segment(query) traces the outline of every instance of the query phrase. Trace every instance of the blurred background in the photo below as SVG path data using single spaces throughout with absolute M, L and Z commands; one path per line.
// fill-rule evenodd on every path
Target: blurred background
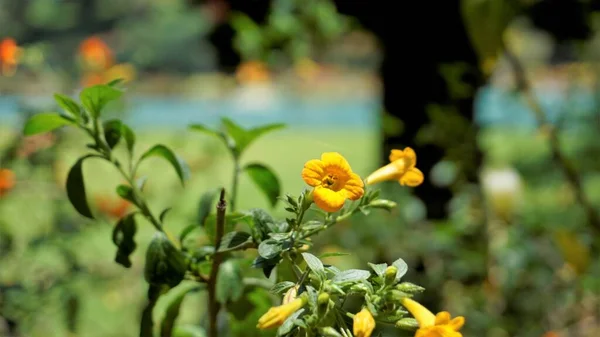
M 170 146 L 191 166 L 192 178 L 184 190 L 170 167 L 160 162 L 140 168 L 149 178 L 145 192 L 153 209 L 173 206 L 166 229 L 174 235 L 196 219 L 201 192 L 230 184 L 232 162 L 219 141 L 187 130 L 188 123 L 216 126 L 224 115 L 247 127 L 274 122 L 287 123 L 287 128 L 259 139 L 242 160 L 263 162 L 278 172 L 284 191 L 298 195 L 305 186 L 299 175 L 304 162 L 328 151 L 341 152 L 362 177 L 386 162 L 391 148 L 413 147 L 418 155 L 417 165 L 426 175 L 424 184 L 411 190 L 393 182 L 382 185 L 385 196 L 400 203 L 397 210 L 354 219 L 318 236 L 316 247 L 320 252 L 348 252 L 352 255 L 326 258 L 341 268 L 366 268 L 366 262 L 391 262 L 402 256 L 410 267 L 405 279 L 427 287 L 419 299 L 434 312 L 445 310 L 467 318 L 464 336 L 493 337 L 600 336 L 600 219 L 600 88 L 598 84 L 600 44 L 600 1 L 535 0 L 458 0 L 405 2 L 341 0 L 0 0 L 0 336 L 136 336 L 147 291 L 142 276 L 144 248 L 135 251 L 131 270 L 114 263 L 114 247 L 110 238 L 115 219 L 129 211 L 130 205 L 120 200 L 113 188 L 122 181 L 112 167 L 99 163 L 85 166 L 89 200 L 102 220 L 92 221 L 80 217 L 68 202 L 63 185 L 70 166 L 84 151 L 82 133 L 72 129 L 23 138 L 22 125 L 31 114 L 57 110 L 52 94 L 76 95 L 84 87 L 123 77 L 127 91 L 125 99 L 108 113 L 124 120 L 137 132 L 140 150 L 159 142 Z M 204 336 L 199 327 L 204 309 L 201 295 L 187 296 L 178 319 L 178 336 Z M 252 330 L 270 303 L 256 296 L 245 314 L 230 319 L 230 336 L 270 336 Z M 246 176 L 241 179 L 239 209 L 270 206 Z M 137 235 L 138 247 L 146 247 L 153 230 L 142 225 Z M 278 217 L 286 214 L 280 204 L 273 210 Z M 388 330 L 382 336 L 396 336 L 398 331 Z M 165 315 L 160 303 L 154 315 Z

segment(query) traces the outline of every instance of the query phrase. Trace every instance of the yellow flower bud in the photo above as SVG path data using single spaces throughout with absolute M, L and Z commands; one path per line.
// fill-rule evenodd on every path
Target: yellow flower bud
M 303 307 L 307 302 L 306 296 L 302 296 L 296 299 L 289 303 L 280 305 L 280 306 L 270 308 L 268 312 L 263 315 L 258 321 L 257 328 L 262 329 L 268 329 L 281 326 L 285 320 L 295 312 Z
M 297 285 L 289 289 L 284 296 L 282 303 L 282 304 L 286 304 L 290 303 L 295 300 L 297 296 L 297 293 L 299 286 Z
M 370 337 L 375 327 L 375 321 L 372 315 L 368 309 L 364 308 L 354 316 L 353 331 L 355 337 Z
M 385 282 L 388 285 L 394 284 L 396 281 L 396 276 L 398 271 L 397 267 L 393 266 L 390 266 L 386 268 L 384 276 Z

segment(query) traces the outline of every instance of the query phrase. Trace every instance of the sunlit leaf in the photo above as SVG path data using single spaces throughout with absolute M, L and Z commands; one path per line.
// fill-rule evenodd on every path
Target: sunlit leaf
M 272 207 L 276 205 L 279 197 L 281 193 L 281 189 L 279 180 L 275 174 L 271 169 L 264 165 L 257 163 L 253 163 L 251 164 L 247 164 L 244 168 L 244 170 L 259 188 L 267 197 Z
M 24 135 L 29 136 L 42 133 L 48 132 L 56 129 L 66 125 L 73 125 L 74 122 L 56 113 L 39 113 L 32 116 L 26 123 L 23 131 Z
M 189 169 L 184 161 L 180 159 L 167 147 L 159 144 L 153 147 L 147 151 L 141 156 L 140 161 L 144 160 L 151 157 L 160 157 L 168 161 L 172 165 L 176 172 L 182 184 L 188 179 L 189 173 Z

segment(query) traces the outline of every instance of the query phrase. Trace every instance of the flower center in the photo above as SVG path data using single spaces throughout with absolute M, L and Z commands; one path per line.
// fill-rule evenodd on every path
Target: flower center
M 336 175 L 330 174 L 329 174 L 323 178 L 322 181 L 322 185 L 327 188 L 331 188 L 330 189 L 334 186 L 338 179 Z

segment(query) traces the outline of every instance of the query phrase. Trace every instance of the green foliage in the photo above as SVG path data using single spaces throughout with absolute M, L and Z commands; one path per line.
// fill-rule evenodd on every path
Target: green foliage
M 73 121 L 64 116 L 54 113 L 40 113 L 29 119 L 24 128 L 23 133 L 28 136 L 48 132 L 54 130 L 63 126 L 73 124 Z
M 313 208 L 312 191 L 305 190 L 297 196 L 282 194 L 280 180 L 272 169 L 259 161 L 241 165 L 241 156 L 258 138 L 284 126 L 276 124 L 247 129 L 228 119 L 223 119 L 220 131 L 194 124 L 190 129 L 214 136 L 223 141 L 233 158 L 234 166 L 230 204 L 225 199 L 225 190 L 208 190 L 199 197 L 197 219 L 179 232 L 178 241 L 174 242 L 164 228 L 164 220 L 171 207 L 165 207 L 157 218 L 149 206 L 144 193 L 146 177 L 137 178 L 137 170 L 141 163 L 155 157 L 162 158 L 172 166 L 182 184 L 189 178 L 189 171 L 184 161 L 165 145 L 154 145 L 136 159 L 133 155 L 136 138 L 134 131 L 118 119 L 104 121 L 100 118 L 108 103 L 121 97 L 121 92 L 113 83 L 84 89 L 80 95 L 81 105 L 63 95 L 54 95 L 57 102 L 71 116 L 33 117 L 24 129 L 35 134 L 69 124 L 83 130 L 93 143 L 86 145 L 90 152 L 78 158 L 67 176 L 67 196 L 75 210 L 85 217 L 94 218 L 87 201 L 82 162 L 89 158 L 99 158 L 111 164 L 126 182 L 115 187 L 116 195 L 137 208 L 116 221 L 111 238 L 117 249 L 114 261 L 126 268 L 132 268 L 131 256 L 137 248 L 144 222 L 151 224 L 155 231 L 145 251 L 144 277 L 148 285 L 147 301 L 140 321 L 140 337 L 152 337 L 159 326 L 160 336 L 203 335 L 203 330 L 189 330 L 175 324 L 184 300 L 189 293 L 205 290 L 208 294 L 208 330 L 211 337 L 218 331 L 219 311 L 229 311 L 229 320 L 238 322 L 255 319 L 265 312 L 265 297 L 296 291 L 296 295 L 306 299 L 307 305 L 288 316 L 277 330 L 278 337 L 297 332 L 334 334 L 344 326 L 339 318 L 344 315 L 347 296 L 358 296 L 377 318 L 393 324 L 406 314 L 399 300 L 423 289 L 415 285 L 404 284 L 401 291 L 395 288 L 408 267 L 402 259 L 395 260 L 392 270 L 385 264 L 371 265 L 375 272 L 353 269 L 343 271 L 333 266 L 324 264 L 317 256 L 307 252 L 313 244 L 311 237 L 359 213 L 367 215 L 374 209 L 393 210 L 397 204 L 389 200 L 381 199 L 377 190 L 367 190 L 363 197 L 334 213 L 316 212 L 317 216 L 308 220 L 306 213 Z M 288 216 L 278 220 L 265 210 L 257 208 L 241 211 L 234 210 L 238 177 L 246 172 L 258 189 L 265 195 L 271 208 L 281 199 Z M 169 299 L 159 325 L 154 322 L 159 299 L 168 294 Z M 277 284 L 265 279 L 252 277 L 259 268 L 267 279 L 277 267 Z M 128 155 L 124 163 L 113 151 L 124 141 Z M 185 279 L 197 285 L 184 291 L 175 290 Z M 241 255 L 243 250 L 254 250 L 254 258 Z M 187 240 L 195 232 L 203 239 Z M 328 253 L 321 257 L 343 256 L 338 253 Z M 263 289 L 270 289 L 270 295 Z

